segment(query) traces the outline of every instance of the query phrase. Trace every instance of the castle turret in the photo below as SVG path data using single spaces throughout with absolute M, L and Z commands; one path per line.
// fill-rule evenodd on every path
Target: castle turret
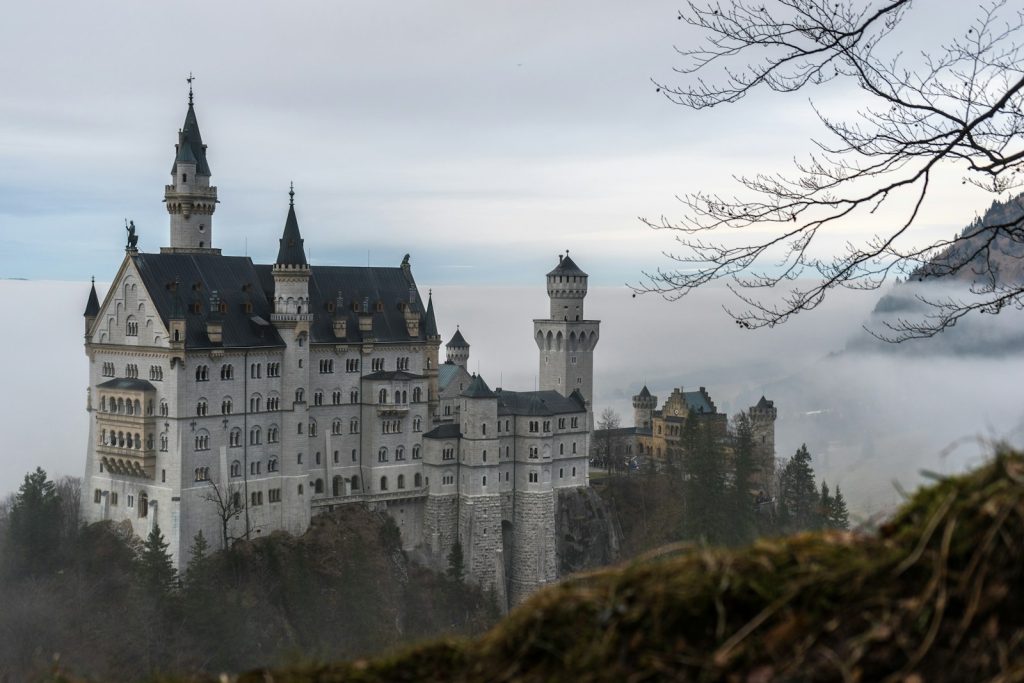
M 84 313 L 85 325 L 85 335 L 88 336 L 99 313 L 100 307 L 95 286 L 95 278 L 92 278 L 91 288 Z
M 459 459 L 459 534 L 464 553 L 466 568 L 471 578 L 484 588 L 498 591 L 499 603 L 504 604 L 504 561 L 502 553 L 501 507 L 499 473 L 499 452 L 497 434 L 497 396 L 488 386 L 481 376 L 475 375 L 469 385 L 460 395 L 462 406 L 460 412 L 462 438 Z
M 546 277 L 550 306 L 550 319 L 534 319 L 535 339 L 539 349 L 539 384 L 541 390 L 554 390 L 567 397 L 577 390 L 584 397 L 589 415 L 592 411 L 593 391 L 593 351 L 599 339 L 599 321 L 584 319 L 584 299 L 587 293 L 588 275 L 577 266 L 567 253 L 559 256 L 559 263 Z
M 172 183 L 164 187 L 166 208 L 170 216 L 170 247 L 162 248 L 162 252 L 193 252 L 220 253 L 213 248 L 212 233 L 212 218 L 217 202 L 217 188 L 210 185 L 211 173 L 194 108 L 192 88 L 190 84 L 188 107 L 184 123 L 179 131 L 172 171 Z
M 432 291 L 428 291 L 428 303 L 423 322 L 424 332 L 427 341 L 425 366 L 424 373 L 427 377 L 428 389 L 428 413 L 432 418 L 438 412 L 439 396 L 438 376 L 439 350 L 441 339 L 437 326 L 432 299 Z
M 777 411 L 773 402 L 762 396 L 756 405 L 749 408 L 748 412 L 751 422 L 757 466 L 756 478 L 761 488 L 766 492 L 771 492 L 774 482 L 775 450 L 775 424 L 777 417 Z
M 460 366 L 465 369 L 468 362 L 470 350 L 470 346 L 461 333 L 457 326 L 457 331 L 446 345 L 446 352 L 447 362 Z
M 652 395 L 645 384 L 639 394 L 633 396 L 632 402 L 634 409 L 634 426 L 638 429 L 650 430 L 652 425 L 652 416 L 657 404 L 657 397 Z
M 296 452 L 280 459 L 282 476 L 296 478 L 305 475 L 308 454 L 308 398 L 305 393 L 309 385 L 309 332 L 313 318 L 309 305 L 309 281 L 311 274 L 305 255 L 294 206 L 294 187 L 289 190 L 289 208 L 283 233 L 280 239 L 278 257 L 272 269 L 274 284 L 272 322 L 286 344 L 281 371 L 281 385 L 283 416 L 282 430 L 294 436 L 292 442 Z M 282 493 L 287 511 L 285 518 L 290 520 L 289 530 L 299 534 L 308 527 L 310 508 L 294 487 L 286 487 Z

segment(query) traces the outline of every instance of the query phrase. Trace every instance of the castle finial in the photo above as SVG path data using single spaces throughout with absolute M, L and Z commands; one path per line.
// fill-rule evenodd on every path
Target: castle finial
M 195 79 L 191 71 L 186 80 L 189 85 L 189 98 L 188 103 L 191 107 L 193 104 L 193 94 L 192 83 Z
M 289 198 L 290 196 L 290 206 L 294 206 L 294 194 L 295 196 L 294 187 L 294 182 L 291 182 L 290 185 Z

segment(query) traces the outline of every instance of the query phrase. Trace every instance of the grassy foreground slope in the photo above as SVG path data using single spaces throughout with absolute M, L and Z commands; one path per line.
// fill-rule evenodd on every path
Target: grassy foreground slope
M 340 664 L 254 671 L 230 679 L 242 682 L 371 681 L 745 681 L 1024 681 L 1024 457 L 1002 452 L 982 469 L 921 489 L 877 535 L 846 533 L 810 534 L 759 542 L 750 548 L 732 551 L 678 546 L 626 565 L 574 577 L 532 597 L 489 632 L 476 640 L 452 640 L 425 645 L 389 658 Z

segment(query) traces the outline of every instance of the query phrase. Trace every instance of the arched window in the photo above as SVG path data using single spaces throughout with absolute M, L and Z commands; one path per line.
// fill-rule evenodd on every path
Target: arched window
M 130 400 L 125 402 L 125 411 L 127 415 L 134 415 L 134 409 L 132 401 Z
M 276 472 L 278 469 L 278 461 L 275 457 L 268 460 L 268 464 L 267 471 L 270 472 Z
M 404 446 L 397 446 L 395 450 L 395 460 L 400 461 L 405 459 L 404 452 Z
M 301 387 L 295 391 L 295 402 L 299 403 L 304 402 L 304 391 Z
M 261 396 L 258 394 L 253 394 L 250 398 L 250 406 L 249 408 L 250 412 L 260 412 L 261 406 Z
M 196 369 L 196 381 L 208 381 L 209 377 L 208 366 L 206 365 L 199 365 Z
M 231 398 L 226 398 L 222 400 L 222 414 L 227 415 L 232 413 L 233 406 Z
M 320 466 L 321 462 L 321 452 L 317 451 L 315 454 L 315 464 Z
M 413 403 L 417 403 L 421 401 L 421 388 L 416 386 L 413 390 Z
M 383 404 L 387 403 L 387 399 L 388 393 L 386 388 L 380 388 L 378 396 L 378 403 Z
M 117 404 L 115 412 L 121 414 L 125 412 L 124 402 L 124 398 L 117 398 Z
M 250 431 L 250 445 L 259 445 L 261 442 L 261 428 L 258 426 L 254 426 Z
M 332 480 L 332 494 L 335 498 L 343 494 L 343 478 L 339 475 L 335 475 Z
M 413 419 L 413 432 L 420 432 L 422 428 L 422 423 L 421 418 L 418 416 Z
M 350 393 L 350 403 L 355 404 L 359 402 L 359 392 L 356 390 L 352 390 Z
M 323 392 L 318 390 L 314 394 L 314 406 L 320 406 L 323 404 L 323 400 L 324 396 Z
M 322 494 L 324 489 L 324 484 L 323 480 L 318 478 L 315 482 L 314 487 L 314 492 L 317 494 Z
M 352 418 L 350 421 L 350 433 L 355 434 L 359 433 L 359 420 L 356 418 Z
M 419 444 L 415 444 L 412 449 L 412 459 L 417 460 L 421 458 L 421 448 Z
M 132 316 L 128 316 L 126 323 L 126 336 L 133 337 L 138 337 L 138 321 Z
M 383 491 L 387 491 L 388 489 L 387 482 L 387 478 L 386 476 L 382 476 L 380 480 L 380 490 Z
M 331 428 L 331 432 L 334 436 L 342 433 L 342 421 L 336 418 L 332 422 Z
M 318 431 L 316 422 L 311 420 L 309 424 L 309 436 L 313 437 L 317 437 L 317 431 Z
M 422 475 L 419 473 L 415 473 L 414 478 L 414 488 L 418 488 L 422 486 Z
M 273 426 L 268 427 L 267 434 L 267 443 L 277 443 L 279 439 L 279 431 L 277 426 L 271 425 Z
M 148 509 L 149 505 L 148 500 L 148 494 L 144 491 L 139 495 L 138 515 L 140 518 L 144 518 L 148 516 Z
M 197 416 L 206 416 L 208 413 L 208 404 L 206 399 L 201 399 L 197 402 L 196 413 Z
M 241 476 L 241 464 L 239 460 L 235 460 L 231 463 L 230 470 L 230 477 L 237 477 Z
M 388 461 L 388 449 L 385 447 L 380 447 L 378 454 L 378 462 L 384 463 Z
M 400 489 L 404 489 L 405 487 L 405 483 L 404 474 L 399 474 L 397 478 L 397 488 Z
M 483 477 L 482 475 L 482 486 L 485 487 L 486 487 L 487 483 L 487 478 L 485 474 Z
M 159 409 L 160 416 L 165 417 L 169 416 L 169 410 L 167 402 L 165 400 L 161 400 L 160 404 Z
M 233 366 L 230 364 L 225 364 L 221 366 L 220 374 L 222 380 L 229 380 L 233 379 Z

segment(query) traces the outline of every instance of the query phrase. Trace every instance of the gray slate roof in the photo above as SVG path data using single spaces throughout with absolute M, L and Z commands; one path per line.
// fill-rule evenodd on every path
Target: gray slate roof
M 295 212 L 293 200 L 290 204 L 283 233 L 279 241 L 279 250 L 276 265 L 306 266 L 307 262 L 303 246 L 303 240 L 300 233 Z
M 504 390 L 500 390 L 496 393 L 498 397 L 497 415 L 524 415 L 528 416 L 539 415 L 550 415 L 585 412 L 585 406 L 578 392 L 574 392 L 569 398 L 565 397 L 556 391 L 550 390 L 520 392 Z
M 565 256 L 559 255 L 559 264 L 551 271 L 546 275 L 550 276 L 554 275 L 585 276 L 588 275 L 577 266 L 567 253 Z
M 193 105 L 190 102 L 183 126 L 179 133 L 179 141 L 176 147 L 175 161 L 172 165 L 171 173 L 175 173 L 175 167 L 178 162 L 196 163 L 196 174 L 210 176 L 211 172 L 206 157 L 206 147 L 203 143 Z
M 455 423 L 445 423 L 436 427 L 430 431 L 424 434 L 424 438 L 440 439 L 461 438 L 461 433 L 460 426 Z
M 451 339 L 446 345 L 446 347 L 457 348 L 469 348 L 469 344 L 465 339 L 458 328 L 456 332 Z
M 125 378 L 117 378 L 106 381 L 96 386 L 99 388 L 117 390 L 148 391 L 155 391 L 155 386 L 146 380 Z
M 84 313 L 84 317 L 95 317 L 99 314 L 100 306 L 94 282 L 94 280 L 91 285 L 91 289 L 88 298 L 86 307 Z
M 185 344 L 187 348 L 254 347 L 283 347 L 284 343 L 277 331 L 269 323 L 272 307 L 261 285 L 261 278 L 250 258 L 212 254 L 155 254 L 139 253 L 132 257 L 157 310 L 166 326 L 182 303 L 185 309 L 179 314 L 186 319 L 186 335 Z M 212 344 L 206 333 L 210 295 L 215 290 L 228 310 L 222 316 L 222 345 Z M 245 303 L 251 304 L 251 312 L 245 310 Z M 175 306 L 175 298 L 180 300 L 179 306 Z M 174 281 L 179 283 L 175 292 Z
M 311 343 L 362 342 L 363 336 L 359 329 L 358 313 L 352 310 L 352 303 L 358 303 L 361 309 L 364 303 L 368 303 L 373 317 L 373 336 L 377 342 L 422 341 L 427 338 L 422 316 L 418 337 L 409 337 L 403 312 L 399 308 L 400 302 L 410 306 L 415 314 L 424 316 L 423 306 L 414 282 L 398 267 L 318 266 L 310 266 L 311 274 L 309 283 L 310 309 L 314 316 L 310 331 Z M 274 288 L 272 265 L 254 265 L 266 296 L 271 298 Z M 337 318 L 347 319 L 347 337 L 341 341 L 334 336 L 333 320 Z M 344 300 L 344 310 L 329 311 L 327 306 L 336 304 L 339 292 Z M 382 311 L 375 311 L 378 300 L 384 306 Z
M 439 335 L 432 303 L 432 295 L 428 294 L 428 304 L 424 324 L 426 337 L 439 337 Z
M 471 383 L 461 395 L 467 398 L 493 398 L 497 395 L 491 390 L 483 379 L 481 375 L 474 375 Z
M 648 389 L 648 388 L 645 384 L 639 394 L 639 397 L 644 398 L 650 398 L 652 395 Z

